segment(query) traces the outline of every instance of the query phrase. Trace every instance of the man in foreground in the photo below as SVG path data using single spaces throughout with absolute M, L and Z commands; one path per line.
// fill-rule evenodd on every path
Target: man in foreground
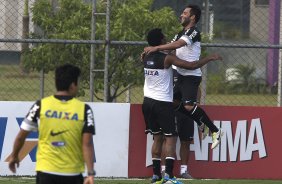
M 13 150 L 9 157 L 9 168 L 14 174 L 16 171 L 16 166 L 19 167 L 19 154 L 30 131 L 39 131 L 38 143 L 38 147 L 36 155 L 36 184 L 94 184 L 94 165 L 93 161 L 94 155 L 93 135 L 95 134 L 95 129 L 93 113 L 89 106 L 75 98 L 78 92 L 78 79 L 80 75 L 80 70 L 78 67 L 68 64 L 56 68 L 55 74 L 55 81 L 57 92 L 53 95 L 42 99 L 36 102 L 31 108 L 21 125 L 21 128 L 16 138 L 13 146 Z M 86 164 L 88 174 L 84 180 L 82 174 L 84 171 Z

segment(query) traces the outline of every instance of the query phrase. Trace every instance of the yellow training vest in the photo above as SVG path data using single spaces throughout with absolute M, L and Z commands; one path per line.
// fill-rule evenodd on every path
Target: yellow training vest
M 36 171 L 43 171 L 63 173 L 80 173 L 84 171 L 84 161 L 82 153 L 82 130 L 84 126 L 85 113 L 85 104 L 75 98 L 71 99 L 67 101 L 62 101 L 52 96 L 41 99 L 40 121 L 39 126 L 39 136 L 37 154 L 36 156 L 37 160 L 36 167 Z

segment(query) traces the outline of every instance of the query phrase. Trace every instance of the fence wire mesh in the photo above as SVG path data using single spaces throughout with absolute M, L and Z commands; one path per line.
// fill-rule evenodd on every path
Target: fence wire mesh
M 95 101 L 104 101 L 104 81 L 108 82 L 108 102 L 119 102 L 142 103 L 143 97 L 143 70 L 140 55 L 145 45 L 145 34 L 148 28 L 144 28 L 142 37 L 132 37 L 138 35 L 137 30 L 143 30 L 143 22 L 133 22 L 136 28 L 131 30 L 129 23 L 131 18 L 135 20 L 135 17 L 127 17 L 118 11 L 134 1 L 112 1 L 114 10 L 111 15 L 111 43 L 104 41 L 106 24 L 105 17 L 97 16 L 97 35 L 96 40 L 91 40 L 91 18 L 92 0 L 80 0 L 74 1 L 70 0 L 0 0 L 0 101 L 32 101 L 53 94 L 55 90 L 53 76 L 55 67 L 63 63 L 74 63 L 82 68 L 80 99 L 84 101 L 90 101 L 92 94 Z M 280 59 L 280 27 L 282 14 L 280 10 L 281 0 L 247 0 L 243 1 L 223 0 L 209 0 L 194 1 L 189 3 L 195 3 L 202 7 L 202 17 L 199 26 L 203 32 L 205 38 L 202 43 L 202 55 L 217 52 L 223 56 L 223 61 L 218 61 L 208 64 L 204 74 L 202 85 L 203 103 L 209 105 L 280 106 Z M 181 1 L 140 0 L 151 4 L 149 11 L 156 11 L 168 6 L 173 11 L 175 16 L 179 15 L 186 4 Z M 93 83 L 90 84 L 91 46 L 95 45 L 95 66 Z M 105 44 L 110 44 L 109 56 L 108 77 L 104 78 Z M 119 18 L 124 19 L 128 30 L 125 36 L 115 37 L 123 32 L 123 25 L 113 24 Z M 74 22 L 58 22 L 58 16 L 64 16 Z M 101 9 L 105 8 L 106 1 L 102 0 L 96 2 Z M 164 23 L 156 26 L 167 30 L 173 29 Z M 139 14 L 141 19 L 150 19 L 144 15 Z M 209 12 L 205 12 L 207 2 L 209 6 Z M 92 84 L 94 88 L 93 95 L 90 88 Z M 168 40 L 174 36 L 168 33 Z M 173 30 L 181 30 L 180 26 Z M 60 23 L 65 26 L 59 27 Z M 80 17 L 87 14 L 85 18 Z

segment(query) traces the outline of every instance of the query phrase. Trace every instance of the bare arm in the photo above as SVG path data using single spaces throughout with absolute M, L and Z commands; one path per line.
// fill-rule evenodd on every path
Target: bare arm
M 222 57 L 218 54 L 212 54 L 208 56 L 201 59 L 197 61 L 189 62 L 180 59 L 175 56 L 171 55 L 168 55 L 165 60 L 165 67 L 167 68 L 173 65 L 183 68 L 191 70 L 193 70 L 201 67 L 208 63 L 208 62 L 218 60 L 222 60 Z
M 166 44 L 153 47 L 145 47 L 144 50 L 146 53 L 156 52 L 157 51 L 170 50 L 174 50 L 181 47 L 186 45 L 186 42 L 184 40 L 180 39 L 174 42 L 168 43 Z
M 22 129 L 21 128 L 14 142 L 13 149 L 12 153 L 9 155 L 8 159 L 9 165 L 9 169 L 14 173 L 16 173 L 16 164 L 18 168 L 19 166 L 19 161 L 20 163 L 19 157 L 19 153 L 22 148 L 24 144 L 25 140 L 29 133 L 30 132 Z
M 82 145 L 84 161 L 85 161 L 88 173 L 88 175 L 85 179 L 84 184 L 94 184 L 94 163 L 93 159 L 94 155 L 94 151 L 93 138 L 91 133 L 83 133 L 82 141 Z

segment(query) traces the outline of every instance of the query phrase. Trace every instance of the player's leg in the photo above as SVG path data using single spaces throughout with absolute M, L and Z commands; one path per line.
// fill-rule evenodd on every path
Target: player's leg
M 200 131 L 202 135 L 201 134 L 201 139 L 205 139 L 205 137 L 209 135 L 209 128 L 203 123 L 199 126 L 198 127 L 198 128 Z M 202 92 L 201 94 L 201 89 L 202 88 L 198 87 L 197 99 L 197 103 L 195 104 L 200 104 L 201 98 Z
M 152 183 L 153 183 L 160 180 L 162 178 L 161 173 L 160 166 L 161 168 L 161 157 L 162 149 L 163 139 L 163 135 L 159 134 L 160 135 L 153 135 L 154 139 L 151 151 L 152 156 L 153 168 L 153 174 Z
M 145 134 L 152 133 L 152 131 L 149 124 L 150 120 L 154 117 L 153 116 L 154 113 L 152 107 L 153 109 L 154 100 L 146 97 L 144 97 L 142 107 L 142 112 L 144 117 L 145 127 Z
M 166 156 L 165 151 L 165 138 L 164 138 L 162 150 L 161 159 L 161 173 L 162 177 L 164 177 L 165 171 L 165 160 Z
M 199 126 L 203 123 L 207 125 L 211 130 L 213 132 L 217 132 L 218 130 L 216 126 L 213 123 L 208 117 L 204 111 L 199 107 L 198 109 L 200 110 L 201 109 L 202 110 L 197 113 L 195 112 L 195 108 L 198 100 L 198 94 L 199 86 L 201 82 L 201 77 L 199 76 L 181 76 L 181 84 L 180 88 L 182 96 L 182 102 L 185 109 L 182 109 L 189 112 L 191 118 L 195 120 Z M 205 121 L 202 120 L 203 117 L 205 117 Z
M 165 173 L 168 174 L 169 178 L 173 178 L 174 177 L 173 170 L 174 166 L 175 156 L 176 145 L 177 137 L 176 135 L 171 135 L 173 136 L 166 136 L 165 147 L 165 156 L 166 154 L 165 161 L 165 167 L 166 165 Z
M 151 151 L 153 166 L 153 174 L 152 178 L 151 183 L 155 183 L 161 180 L 160 166 L 162 147 L 162 143 L 163 139 L 162 132 L 158 123 L 157 113 L 154 108 L 157 102 L 156 100 L 148 98 L 145 97 L 142 106 L 142 110 L 145 122 L 145 134 L 149 133 L 153 134 L 154 139 Z
M 165 153 L 165 174 L 163 180 L 164 183 L 168 183 L 172 181 L 175 183 L 179 183 L 180 184 L 182 182 L 178 182 L 175 178 L 173 172 L 175 157 L 176 150 L 177 132 L 177 127 L 175 123 L 175 119 L 174 110 L 172 103 L 165 102 L 161 102 L 159 106 L 159 122 L 165 137 L 164 151 Z
M 188 167 L 188 163 L 190 155 L 190 144 L 193 139 L 194 133 L 194 122 L 192 119 L 185 115 L 179 112 L 176 112 L 176 119 L 178 131 L 178 135 L 180 139 L 180 150 L 179 152 L 181 161 L 180 170 L 180 177 L 182 178 L 191 179 L 192 177 L 189 173 Z
M 201 81 L 201 77 L 195 76 L 181 76 L 182 80 L 181 86 L 182 102 L 178 107 L 179 111 L 184 113 L 192 118 L 200 127 L 203 122 L 208 128 L 209 128 L 212 133 L 212 135 L 213 143 L 211 147 L 212 149 L 216 147 L 220 142 L 221 137 L 222 135 L 222 131 L 217 128 L 210 119 L 204 110 L 196 104 L 197 100 L 197 95 L 199 86 Z

